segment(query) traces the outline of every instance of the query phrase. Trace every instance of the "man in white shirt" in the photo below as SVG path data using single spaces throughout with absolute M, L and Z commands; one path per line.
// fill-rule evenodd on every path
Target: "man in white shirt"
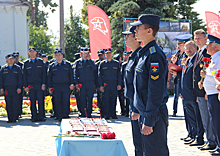
M 220 69 L 220 39 L 214 36 L 210 35 L 208 35 L 209 42 L 207 46 L 208 54 L 210 54 L 212 58 L 211 62 L 209 65 L 209 66 L 205 72 L 201 71 L 201 76 L 205 78 L 204 81 L 203 86 L 200 82 L 199 85 L 200 89 L 201 88 L 204 86 L 206 92 L 208 96 L 208 104 L 211 122 L 212 124 L 213 133 L 215 138 L 216 148 L 214 151 L 209 151 L 213 154 L 211 155 L 220 155 L 220 120 L 219 122 L 220 116 L 220 102 L 218 99 L 218 95 L 219 91 L 216 89 L 216 85 L 217 83 L 214 77 L 211 72 L 212 71 Z

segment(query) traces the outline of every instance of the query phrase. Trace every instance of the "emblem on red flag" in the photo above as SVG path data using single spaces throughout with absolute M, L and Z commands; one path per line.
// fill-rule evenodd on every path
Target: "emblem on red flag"
M 90 22 L 94 25 L 93 30 L 98 30 L 104 34 L 105 35 L 107 35 L 105 34 L 109 32 L 108 31 L 105 20 L 101 17 L 94 17 Z

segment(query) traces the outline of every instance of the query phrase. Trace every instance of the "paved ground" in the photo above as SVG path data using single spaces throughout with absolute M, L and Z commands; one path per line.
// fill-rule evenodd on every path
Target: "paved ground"
M 51 136 L 58 134 L 59 130 L 59 123 L 53 119 L 48 118 L 46 122 L 38 123 L 33 123 L 29 120 L 31 116 L 26 116 L 19 120 L 19 122 L 14 124 L 10 123 L 6 123 L 7 118 L 0 117 L 0 156 L 24 156 L 28 155 L 33 156 L 37 155 L 40 156 L 56 156 L 55 138 Z M 183 144 L 183 141 L 180 141 L 180 137 L 185 137 L 186 133 L 183 115 L 182 105 L 181 101 L 178 108 L 178 117 L 174 118 L 170 115 L 169 119 L 168 138 L 168 144 L 170 151 L 170 156 L 205 156 L 209 155 L 209 152 L 202 152 L 195 147 L 190 147 Z M 108 120 L 109 125 L 113 128 L 116 133 L 117 137 L 122 139 L 129 156 L 134 156 L 134 150 L 132 141 L 130 120 L 128 118 L 119 116 L 119 120 Z M 167 104 L 170 114 L 172 113 L 172 107 L 173 99 L 171 96 Z

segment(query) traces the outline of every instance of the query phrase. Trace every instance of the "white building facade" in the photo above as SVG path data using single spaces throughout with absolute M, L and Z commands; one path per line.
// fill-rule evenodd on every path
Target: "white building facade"
M 0 0 L 0 64 L 1 66 L 5 64 L 5 56 L 10 53 L 12 53 L 15 51 L 19 51 L 21 55 L 25 58 L 27 58 L 28 42 L 28 28 L 27 17 L 26 15 L 29 8 L 29 6 L 22 1 L 20 0 Z

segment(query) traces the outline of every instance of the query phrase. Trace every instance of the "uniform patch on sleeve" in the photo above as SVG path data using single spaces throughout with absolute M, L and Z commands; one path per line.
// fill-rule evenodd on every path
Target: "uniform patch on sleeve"
M 151 79 L 156 80 L 159 78 L 159 75 L 155 76 L 151 75 Z
M 156 53 L 155 47 L 154 46 L 152 47 L 149 48 L 151 54 Z
M 159 63 L 151 63 L 151 71 L 152 73 L 156 73 L 159 72 Z

